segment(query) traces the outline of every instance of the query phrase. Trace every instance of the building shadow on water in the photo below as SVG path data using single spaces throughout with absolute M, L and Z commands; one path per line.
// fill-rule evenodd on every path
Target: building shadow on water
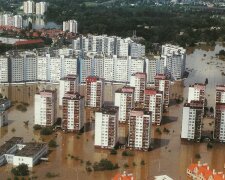
M 94 130 L 94 122 L 86 122 L 84 125 L 84 132 L 88 132 Z
M 178 120 L 178 117 L 172 116 L 163 116 L 162 118 L 161 125 L 163 125 L 174 122 Z
M 152 138 L 151 142 L 152 140 L 151 145 L 151 150 L 153 150 L 164 147 L 168 145 L 170 140 L 168 139 L 162 139 L 156 138 Z

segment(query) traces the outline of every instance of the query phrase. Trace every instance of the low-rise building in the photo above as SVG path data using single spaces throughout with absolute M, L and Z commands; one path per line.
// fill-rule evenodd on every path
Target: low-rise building
M 128 147 L 140 150 L 148 150 L 150 146 L 151 140 L 151 121 L 152 117 L 151 116 L 151 112 L 147 111 L 145 111 L 142 109 L 132 109 L 130 113 L 129 123 L 128 124 L 129 128 L 128 139 Z
M 211 170 L 207 163 L 201 164 L 200 161 L 197 163 L 192 163 L 187 169 L 187 175 L 188 179 L 197 180 L 225 180 L 225 174 L 222 172 L 216 172 L 215 170 Z
M 136 179 L 132 173 L 128 173 L 125 171 L 122 173 L 118 173 L 111 179 L 114 180 L 135 180 Z
M 27 167 L 32 167 L 39 162 L 39 161 L 43 156 L 47 155 L 48 151 L 48 145 L 45 143 L 33 143 L 35 142 L 29 143 L 23 143 L 23 138 L 19 137 L 14 137 L 4 143 L 0 148 L 0 166 L 5 164 L 8 163 L 14 165 L 12 166 L 17 166 L 21 164 L 25 164 L 29 166 Z
M 94 143 L 96 147 L 104 148 L 108 148 L 110 149 L 114 148 L 116 144 L 118 141 L 118 107 L 110 106 L 105 106 L 107 107 L 102 107 L 100 111 L 95 112 L 95 141 Z

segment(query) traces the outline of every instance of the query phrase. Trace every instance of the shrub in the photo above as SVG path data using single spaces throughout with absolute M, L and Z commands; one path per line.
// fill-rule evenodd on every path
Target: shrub
M 128 168 L 129 166 L 126 162 L 124 165 L 124 168 Z
M 52 172 L 47 172 L 45 176 L 47 177 L 45 178 L 53 178 L 59 176 L 59 174 L 51 173 Z
M 122 156 L 134 156 L 134 153 L 130 151 L 129 151 L 126 150 L 122 152 Z
M 95 162 L 93 165 L 94 172 L 95 171 L 100 171 L 109 170 L 113 170 L 119 168 L 118 164 L 112 165 L 114 164 L 110 161 L 106 159 L 101 159 L 100 162 Z
M 16 106 L 16 108 L 17 110 L 22 112 L 26 112 L 27 110 L 26 106 L 22 104 L 20 104 Z
M 43 128 L 39 125 L 34 125 L 33 128 L 35 130 L 39 130 Z
M 57 147 L 57 144 L 55 140 L 50 140 L 48 144 L 49 146 L 49 147 L 53 148 Z
M 143 160 L 141 160 L 141 165 L 145 165 L 145 161 Z
M 213 148 L 213 144 L 212 143 L 208 143 L 207 146 L 208 149 L 212 149 Z
M 201 157 L 202 156 L 198 153 L 196 153 L 195 156 L 196 159 L 200 159 Z
M 11 173 L 15 176 L 25 176 L 29 175 L 29 172 L 28 165 L 24 164 L 20 164 L 20 165 L 16 167 L 11 169 Z
M 53 132 L 52 128 L 46 127 L 44 128 L 42 128 L 40 132 L 41 135 L 51 135 Z
M 160 128 L 156 128 L 156 132 L 161 135 L 162 133 Z
M 114 149 L 112 149 L 110 153 L 112 155 L 116 155 L 117 153 L 118 152 Z

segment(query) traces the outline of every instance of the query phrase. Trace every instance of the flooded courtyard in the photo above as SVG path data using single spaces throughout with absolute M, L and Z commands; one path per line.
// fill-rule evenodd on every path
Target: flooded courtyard
M 224 166 L 225 160 L 225 145 L 221 144 L 214 144 L 212 149 L 207 149 L 207 143 L 194 143 L 181 141 L 180 136 L 182 116 L 182 104 L 177 104 L 171 105 L 168 113 L 164 114 L 162 125 L 159 127 L 162 131 L 161 135 L 154 130 L 158 127 L 152 126 L 152 138 L 153 150 L 147 152 L 133 151 L 135 156 L 129 157 L 122 156 L 122 149 L 117 151 L 117 155 L 110 155 L 110 150 L 94 149 L 94 139 L 93 122 L 88 118 L 88 122 L 91 128 L 85 128 L 86 132 L 79 136 L 70 132 L 66 134 L 60 131 L 57 132 L 58 136 L 40 136 L 38 131 L 33 131 L 34 110 L 33 101 L 33 97 L 35 93 L 44 88 L 58 88 L 58 85 L 51 86 L 47 84 L 37 84 L 5 85 L 0 85 L 0 93 L 11 99 L 14 103 L 23 102 L 29 103 L 27 111 L 23 112 L 16 110 L 15 105 L 10 109 L 9 116 L 9 125 L 0 129 L 0 142 L 1 144 L 13 136 L 19 136 L 24 137 L 24 141 L 30 141 L 47 142 L 54 137 L 59 147 L 51 150 L 48 162 L 42 162 L 33 168 L 30 176 L 37 176 L 38 179 L 47 179 L 46 175 L 47 171 L 59 175 L 53 179 L 87 179 L 110 180 L 118 171 L 121 172 L 124 170 L 134 173 L 135 179 L 141 180 L 154 179 L 154 176 L 159 175 L 166 174 L 176 180 L 186 180 L 186 169 L 190 163 L 200 160 L 209 164 L 212 169 L 225 172 Z M 206 51 L 198 49 L 191 54 L 187 56 L 186 66 L 189 72 L 189 77 L 183 81 L 176 82 L 172 87 L 170 95 L 175 94 L 182 97 L 187 98 L 188 86 L 196 82 L 200 83 L 204 83 L 207 77 L 209 82 L 206 88 L 206 97 L 208 101 L 208 106 L 214 106 L 215 96 L 215 85 L 225 83 L 225 78 L 222 74 L 223 70 L 225 73 L 225 62 L 219 60 L 214 56 L 224 47 L 217 45 L 213 51 Z M 89 172 L 86 171 L 86 161 L 93 163 L 104 158 L 109 159 L 114 163 L 118 163 L 119 169 L 111 171 Z M 113 99 L 114 91 L 123 85 L 116 85 L 107 84 L 105 92 L 105 100 L 110 103 Z M 0 168 L 1 179 L 6 179 L 11 176 L 11 166 L 7 165 Z M 170 129 L 170 133 L 163 133 L 164 128 Z M 201 158 L 196 160 L 195 154 L 200 154 Z M 145 160 L 145 165 L 141 165 L 141 160 Z M 24 122 L 29 120 L 29 124 L 25 126 Z M 126 163 L 129 167 L 123 168 Z M 84 89 L 80 91 L 84 94 Z M 58 116 L 61 115 L 59 110 Z

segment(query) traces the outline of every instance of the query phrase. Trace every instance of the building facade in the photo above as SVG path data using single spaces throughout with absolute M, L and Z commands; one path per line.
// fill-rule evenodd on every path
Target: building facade
M 103 104 L 104 100 L 104 80 L 96 76 L 88 76 L 86 79 L 86 97 L 85 95 L 86 101 L 86 106 L 94 108 L 101 108 Z
M 59 104 L 61 107 L 63 99 L 63 98 L 66 92 L 71 92 L 76 93 L 74 92 L 79 92 L 79 79 L 77 75 L 69 74 L 63 78 L 60 79 L 60 81 L 59 86 L 60 84 L 59 91 L 60 91 L 59 94 Z
M 152 112 L 152 123 L 155 124 L 159 125 L 161 124 L 163 109 L 163 92 L 148 88 L 149 89 L 145 89 L 144 94 L 144 106 L 146 111 L 148 111 Z
M 102 107 L 101 110 L 96 112 L 95 115 L 95 141 L 94 143 L 96 147 L 104 148 L 113 149 L 118 141 L 118 107 Z
M 221 142 L 225 142 L 225 103 L 216 103 L 215 112 L 215 116 L 214 133 L 214 139 Z
M 188 94 L 188 100 L 189 104 L 192 100 L 197 101 L 201 101 L 205 102 L 205 84 L 203 84 L 195 83 L 194 85 L 190 85 L 189 87 Z
M 32 1 L 24 1 L 23 4 L 23 9 L 25 14 L 31 14 L 35 13 L 35 3 Z
M 128 147 L 131 148 L 142 150 L 148 150 L 150 146 L 151 140 L 151 112 L 142 110 L 143 109 L 132 109 L 130 113 L 129 123 L 128 124 L 129 128 L 128 139 Z
M 169 111 L 168 110 L 170 99 L 170 80 L 168 80 L 166 76 L 162 74 L 157 74 L 155 77 L 155 89 L 159 91 L 162 91 L 163 93 L 163 108 L 165 111 Z
M 37 3 L 36 4 L 36 15 L 42 15 L 42 16 L 46 13 L 47 9 L 47 3 L 45 2 L 39 2 Z
M 63 31 L 68 31 L 72 33 L 76 33 L 74 34 L 78 33 L 78 24 L 76 20 L 71 20 L 67 21 L 63 21 Z
M 84 126 L 85 119 L 84 116 L 84 107 L 85 103 L 84 101 L 84 97 L 82 96 L 78 93 L 71 92 L 67 92 L 64 96 L 62 102 L 63 100 L 63 113 L 62 124 L 62 128 L 67 131 L 71 131 L 80 132 Z
M 203 101 L 193 101 L 193 100 L 189 103 L 185 103 L 183 109 L 182 128 L 181 134 L 181 138 L 189 140 L 193 140 L 198 142 L 201 140 L 202 128 L 202 121 L 204 113 L 204 108 Z
M 144 103 L 144 91 L 146 87 L 146 73 L 142 73 L 138 72 L 136 73 L 132 75 L 131 74 L 130 82 L 130 86 L 135 88 L 134 95 L 134 100 L 135 102 Z
M 43 126 L 51 126 L 55 123 L 57 116 L 57 94 L 56 90 L 41 90 L 39 94 L 35 94 L 35 104 L 34 102 L 35 107 L 34 112 L 35 110 L 34 119 L 34 124 L 40 125 Z
M 125 86 L 125 87 L 118 89 L 115 93 L 115 101 L 114 105 L 118 107 L 119 109 L 118 116 L 119 122 L 123 123 L 128 122 L 129 118 L 129 114 L 131 109 L 134 108 L 134 88 L 132 87 Z

